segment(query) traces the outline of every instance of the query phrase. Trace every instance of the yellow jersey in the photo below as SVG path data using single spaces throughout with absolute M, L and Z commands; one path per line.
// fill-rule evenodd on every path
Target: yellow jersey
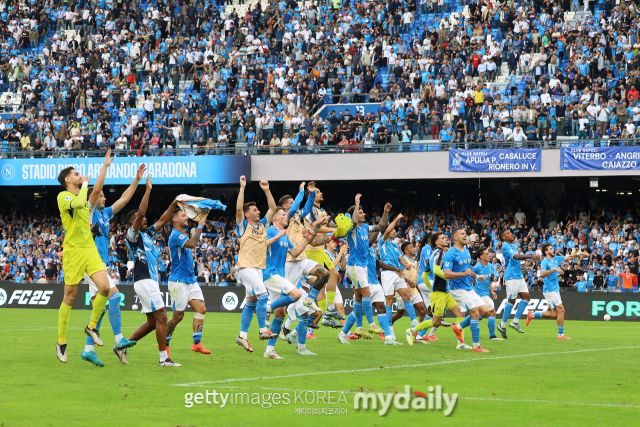
M 267 257 L 267 235 L 266 226 L 268 222 L 265 216 L 256 226 L 251 225 L 244 219 L 242 224 L 236 224 L 236 233 L 239 237 L 238 240 L 240 247 L 237 265 L 238 269 L 249 268 L 265 269 Z
M 95 246 L 91 231 L 90 216 L 91 211 L 87 200 L 87 193 L 88 189 L 82 188 L 77 196 L 69 191 L 63 191 L 57 196 L 57 200 L 63 227 L 65 232 L 63 244 L 63 248 L 90 248 Z M 78 197 L 84 197 L 85 201 L 84 205 L 79 208 L 72 208 L 71 203 Z

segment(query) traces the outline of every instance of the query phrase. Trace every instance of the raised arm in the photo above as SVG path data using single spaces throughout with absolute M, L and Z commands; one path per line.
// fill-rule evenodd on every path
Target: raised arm
M 287 216 L 290 218 L 298 210 L 301 203 L 304 197 L 304 192 L 305 182 L 302 182 L 299 187 L 299 191 L 292 204 L 287 212 Z
M 398 214 L 396 218 L 389 224 L 383 236 L 383 240 L 387 240 L 389 236 L 394 229 L 398 221 L 403 218 L 403 214 Z
M 358 217 L 359 219 L 360 202 L 361 194 L 357 194 L 355 197 L 355 206 L 351 220 L 352 219 L 353 226 L 357 228 L 359 226 Z
M 156 230 L 160 230 L 170 219 L 172 214 L 175 210 L 177 205 L 177 199 L 174 199 L 170 206 L 169 207 L 155 224 L 155 228 Z
M 391 203 L 387 203 L 384 208 L 383 216 L 382 216 L 381 220 L 378 224 L 374 226 L 369 228 L 369 233 L 374 233 L 379 232 L 386 228 L 389 220 L 389 213 L 392 207 Z
M 147 211 L 150 194 L 152 187 L 152 182 L 150 176 L 151 175 L 147 175 L 146 182 L 146 190 L 142 200 L 135 220 L 133 226 L 134 231 L 138 232 L 142 224 Z
M 134 194 L 140 181 L 143 177 L 146 170 L 146 164 L 141 164 L 139 167 L 135 177 L 133 181 L 127 189 L 116 202 L 112 205 L 113 213 L 114 215 L 124 208 L 124 207 L 130 200 Z
M 302 216 L 303 218 L 310 214 L 314 206 L 315 196 L 316 195 L 315 190 L 315 182 L 311 181 L 307 187 L 309 192 L 305 205 Z
M 267 247 L 271 246 L 271 245 L 282 237 L 286 234 L 286 229 L 282 229 L 284 230 L 280 230 L 278 234 L 271 238 L 267 240 L 266 245 L 267 243 Z
M 207 220 L 203 220 L 198 223 L 198 227 L 192 237 L 184 243 L 183 247 L 189 248 L 192 249 L 196 248 L 196 246 L 200 239 L 203 227 Z
M 246 183 L 246 178 L 244 175 L 240 177 L 240 188 L 237 200 L 236 209 L 236 221 L 239 226 L 241 226 L 244 220 L 244 214 L 243 210 L 244 200 L 244 194 Z
M 91 194 L 89 197 L 89 202 L 90 206 L 96 206 L 98 198 L 103 189 L 104 181 L 106 177 L 107 170 L 113 161 L 115 157 L 111 159 L 111 149 L 109 149 L 105 156 L 104 162 Z
M 527 255 L 521 254 L 516 254 L 512 256 L 514 260 L 525 260 L 530 259 L 536 261 L 540 260 L 540 256 L 536 254 L 531 254 Z
M 83 183 L 77 197 L 73 199 L 70 203 L 70 207 L 73 209 L 77 209 L 81 208 L 86 204 L 87 200 L 88 187 L 88 183 L 91 179 L 87 176 L 82 176 Z
M 263 180 L 260 182 L 260 186 L 264 191 L 267 198 L 269 208 L 265 216 L 267 220 L 267 224 L 271 223 L 277 207 L 273 196 L 270 191 L 268 181 Z

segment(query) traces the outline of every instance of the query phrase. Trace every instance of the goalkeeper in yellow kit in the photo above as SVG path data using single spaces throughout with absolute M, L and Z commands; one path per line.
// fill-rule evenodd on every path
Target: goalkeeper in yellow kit
M 83 278 L 85 273 L 94 281 L 98 289 L 98 294 L 95 299 L 90 322 L 85 328 L 85 333 L 91 337 L 97 346 L 104 345 L 95 327 L 102 314 L 108 299 L 109 283 L 103 262 L 93 239 L 90 224 L 90 209 L 88 201 L 88 186 L 90 178 L 82 175 L 72 167 L 67 167 L 59 173 L 58 180 L 65 190 L 58 195 L 57 200 L 65 235 L 63 245 L 64 298 L 59 310 L 58 325 L 58 340 L 56 344 L 57 356 L 62 363 L 67 363 L 66 338 L 71 309 L 77 293 L 77 286 Z M 100 173 L 93 188 L 93 192 L 101 193 L 108 167 L 112 164 L 111 150 L 108 150 Z

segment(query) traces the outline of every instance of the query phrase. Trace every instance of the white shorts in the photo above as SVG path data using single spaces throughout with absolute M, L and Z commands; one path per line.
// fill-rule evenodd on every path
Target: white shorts
M 415 294 L 410 297 L 410 300 L 413 305 L 424 301 L 421 295 L 419 294 Z M 398 297 L 396 302 L 397 304 L 397 309 L 400 310 L 405 310 L 405 304 L 401 297 Z
M 553 308 L 557 307 L 562 304 L 562 302 L 561 297 L 559 292 L 543 292 L 543 296 L 547 301 L 550 307 Z
M 495 308 L 494 301 L 490 298 L 492 297 L 485 296 L 481 297 L 481 298 L 486 306 L 487 306 L 488 310 L 491 311 Z
M 247 267 L 238 270 L 238 277 L 241 282 L 245 288 L 246 292 L 246 297 L 251 297 L 260 295 L 267 292 L 263 279 L 263 270 L 261 269 Z
M 90 297 L 93 298 L 97 295 L 98 291 L 98 289 L 96 285 L 90 277 L 85 273 L 84 274 L 84 278 L 87 282 L 89 286 Z M 107 274 L 110 289 L 111 289 L 117 286 L 114 280 Z M 106 266 L 105 264 L 105 268 L 106 270 Z
M 196 282 L 189 284 L 180 282 L 168 281 L 168 287 L 171 298 L 173 311 L 185 311 L 188 305 L 191 300 L 199 300 L 204 301 L 204 297 L 201 289 L 198 283 Z
M 430 301 L 430 291 L 424 283 L 418 285 L 418 288 L 422 296 L 423 301 L 425 305 L 425 307 L 429 307 L 431 306 Z
M 367 267 L 351 266 L 346 266 L 346 273 L 351 280 L 353 285 L 353 289 L 360 289 L 364 288 L 369 287 L 368 278 L 368 274 Z
M 270 298 L 270 302 L 272 302 L 279 298 L 280 296 L 287 295 L 295 288 L 291 283 L 284 278 L 278 275 L 274 275 L 274 276 L 266 280 L 264 284 L 266 288 L 269 293 Z
M 286 262 L 285 269 L 285 277 L 287 281 L 288 281 L 296 287 L 297 287 L 298 283 L 302 280 L 303 276 L 309 276 L 312 269 L 319 265 L 318 263 L 310 259 L 302 259 L 304 260 Z
M 507 299 L 516 299 L 519 293 L 528 293 L 529 291 L 528 287 L 524 279 L 511 279 L 506 281 L 506 286 Z
M 398 289 L 407 288 L 407 285 L 404 279 L 398 276 L 395 272 L 387 270 L 381 271 L 381 278 L 382 286 L 384 290 L 386 296 L 394 295 Z
M 384 305 L 385 301 L 385 297 L 383 289 L 381 285 L 379 284 L 370 284 L 369 289 L 370 287 L 370 299 L 371 303 L 382 302 Z
M 139 281 L 134 282 L 134 288 L 142 308 L 141 311 L 142 314 L 152 313 L 165 307 L 164 301 L 157 281 L 150 279 L 144 279 Z
M 300 288 L 301 293 L 301 297 L 296 303 L 290 304 L 287 308 L 287 312 L 289 316 L 292 320 L 296 320 L 298 317 L 311 315 L 314 311 L 303 305 L 303 300 L 308 297 L 308 292 L 304 288 Z
M 455 290 L 450 290 L 450 293 L 453 299 L 457 302 L 460 307 L 461 311 L 466 312 L 474 308 L 480 307 L 485 305 L 484 301 L 477 294 L 474 290 L 467 290 L 457 289 Z

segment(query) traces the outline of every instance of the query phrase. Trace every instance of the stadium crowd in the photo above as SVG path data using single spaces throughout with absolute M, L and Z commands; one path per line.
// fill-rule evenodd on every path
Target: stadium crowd
M 489 248 L 492 255 L 493 287 L 500 290 L 504 284 L 503 273 L 504 260 L 497 231 L 506 224 L 518 238 L 520 252 L 526 254 L 535 252 L 539 254 L 543 243 L 552 244 L 558 254 L 570 254 L 573 249 L 590 252 L 590 256 L 562 265 L 565 274 L 559 277 L 562 290 L 573 289 L 579 291 L 638 292 L 638 277 L 640 254 L 640 209 L 623 211 L 606 208 L 599 208 L 590 212 L 581 209 L 565 214 L 554 208 L 497 212 L 493 211 L 484 212 L 479 208 L 474 211 L 465 209 L 457 212 L 430 210 L 418 211 L 401 220 L 397 239 L 400 245 L 406 238 L 420 248 L 426 236 L 435 231 L 443 231 L 446 235 L 453 227 L 460 226 L 468 230 L 472 263 L 477 259 L 476 252 L 482 246 Z M 11 280 L 16 282 L 61 281 L 64 274 L 61 263 L 63 232 L 58 216 L 12 213 L 0 215 L 0 280 Z M 232 286 L 236 284 L 233 269 L 237 260 L 238 246 L 233 223 L 221 216 L 214 225 L 207 225 L 195 252 L 194 272 L 201 286 Z M 126 230 L 123 214 L 113 220 L 110 232 L 110 266 L 108 272 L 117 282 L 132 284 L 132 272 L 127 265 L 129 254 L 124 238 Z M 166 283 L 170 266 L 166 240 L 169 230 L 158 234 L 160 282 Z M 533 289 L 542 288 L 539 262 L 523 261 L 522 265 L 528 285 Z M 382 209 L 372 210 L 373 223 L 379 222 Z M 343 277 L 340 283 L 349 287 L 348 279 Z
M 94 0 L 63 1 L 35 0 L 28 3 L 6 0 L 0 2 L 2 41 L 0 45 L 0 103 L 7 114 L 0 124 L 3 151 L 29 151 L 43 155 L 75 155 L 63 151 L 83 151 L 85 156 L 110 147 L 137 155 L 160 153 L 167 154 L 216 154 L 239 143 L 289 152 L 288 147 L 409 143 L 413 140 L 432 139 L 468 147 L 524 146 L 533 139 L 553 145 L 558 135 L 579 136 L 578 144 L 634 144 L 624 140 L 640 137 L 639 21 L 635 1 L 522 0 L 501 2 L 495 0 L 275 1 L 230 5 L 231 0 L 152 1 Z M 322 117 L 314 114 L 323 104 L 381 102 L 376 112 L 347 111 Z

